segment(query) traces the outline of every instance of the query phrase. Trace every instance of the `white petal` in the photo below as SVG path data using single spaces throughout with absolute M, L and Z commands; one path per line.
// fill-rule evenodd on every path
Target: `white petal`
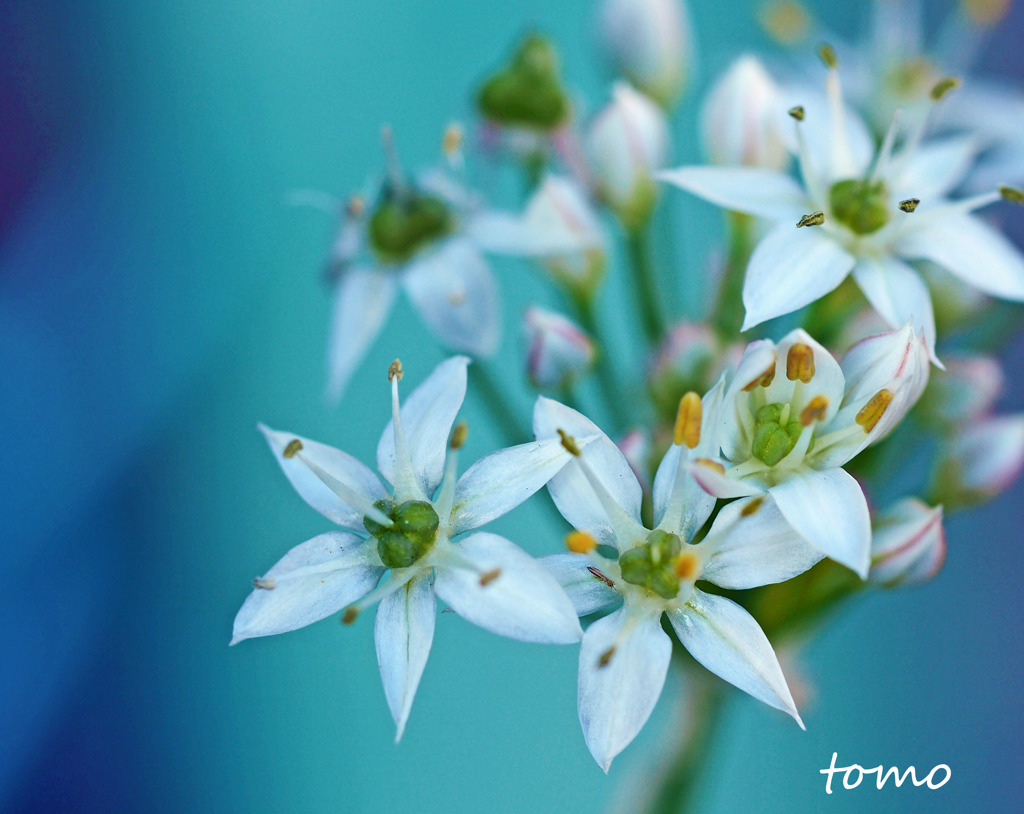
M 480 532 L 454 544 L 459 556 L 475 566 L 476 570 L 461 567 L 456 560 L 437 567 L 436 594 L 457 613 L 471 622 L 497 634 L 524 641 L 563 644 L 579 641 L 582 633 L 573 605 L 552 575 L 539 563 L 509 541 L 497 535 Z M 481 585 L 481 575 L 496 571 L 500 574 L 487 584 Z
M 795 222 L 787 222 L 774 227 L 756 247 L 748 264 L 743 292 L 743 299 L 746 315 L 742 330 L 747 330 L 769 319 L 793 312 L 815 301 L 836 288 L 845 278 L 856 262 L 828 233 L 819 227 L 796 228 Z
M 894 171 L 898 180 L 891 192 L 894 200 L 899 200 L 912 197 L 929 201 L 944 197 L 960 185 L 980 151 L 981 144 L 975 136 L 955 136 L 927 142 L 911 152 Z
M 558 438 L 557 430 L 561 429 L 580 440 L 596 436 L 582 451 L 582 456 L 588 465 L 618 504 L 639 527 L 642 489 L 626 458 L 615 444 L 591 421 L 580 413 L 554 400 L 539 397 L 534 409 L 533 426 L 537 439 Z M 548 484 L 548 488 L 559 510 L 574 528 L 587 531 L 606 544 L 616 546 L 614 533 L 606 512 L 576 460 L 570 461 Z
M 384 572 L 371 542 L 350 533 L 332 532 L 320 535 L 293 548 L 261 578 L 261 582 L 273 588 L 257 588 L 248 596 L 234 621 L 232 644 L 250 638 L 282 633 L 301 628 L 337 612 L 372 590 Z
M 937 214 L 934 218 L 922 219 L 921 225 L 914 228 L 907 228 L 896 244 L 897 251 L 906 258 L 931 260 L 987 294 L 1015 301 L 1024 301 L 1024 257 L 1016 247 L 1000 233 L 978 218 L 967 214 Z
M 479 357 L 489 356 L 495 351 L 500 336 L 501 318 L 497 289 L 490 268 L 480 251 L 472 241 L 457 238 L 446 241 L 441 247 L 416 260 L 407 267 L 402 279 L 406 291 L 423 319 L 440 340 L 452 349 Z
M 701 578 L 725 588 L 741 590 L 784 581 L 804 572 L 822 559 L 823 555 L 795 532 L 773 501 L 758 497 L 730 503 L 722 509 L 701 546 L 712 552 L 702 570 Z M 743 510 L 749 511 L 760 505 L 748 516 L 743 516 Z
M 894 257 L 885 256 L 877 260 L 861 258 L 853 270 L 855 280 L 873 307 L 893 329 L 898 329 L 910 322 L 919 336 L 924 336 L 930 357 L 937 362 L 935 351 L 936 331 L 931 296 L 923 280 L 911 267 Z
M 302 456 L 318 466 L 346 486 L 367 498 L 371 502 L 387 497 L 387 492 L 373 471 L 356 459 L 341 450 L 290 433 L 275 431 L 261 424 L 257 426 L 264 435 L 282 470 L 301 497 L 313 508 L 338 525 L 357 530 L 363 531 L 363 515 L 343 502 L 298 456 L 287 459 L 283 456 L 284 449 L 295 439 L 302 443 Z
M 821 471 L 796 472 L 785 481 L 768 489 L 782 514 L 798 533 L 825 555 L 855 571 L 863 578 L 868 574 L 871 534 L 870 517 L 866 499 L 860 486 L 853 477 L 840 468 Z
M 543 487 L 572 458 L 557 439 L 546 439 L 500 450 L 479 460 L 464 473 L 457 483 L 452 514 L 452 536 L 477 528 L 510 511 Z
M 499 211 L 489 210 L 477 213 L 467 220 L 464 226 L 465 233 L 487 252 L 514 255 L 530 254 L 530 244 L 533 234 L 520 217 L 513 214 Z
M 690 470 L 695 480 L 703 490 L 717 498 L 727 499 L 760 495 L 764 490 L 759 484 L 752 480 L 739 480 L 728 476 L 711 463 L 703 461 L 695 461 L 690 464 Z M 709 459 L 715 463 L 725 466 L 722 462 Z
M 685 166 L 655 173 L 656 179 L 675 185 L 712 203 L 732 211 L 742 212 L 772 220 L 795 221 L 806 212 L 809 205 L 806 192 L 795 180 L 783 173 L 761 168 L 746 167 Z
M 393 274 L 377 269 L 354 268 L 345 272 L 338 283 L 334 301 L 329 339 L 328 358 L 328 397 L 333 400 L 340 399 L 350 378 L 367 350 L 379 333 L 391 309 L 397 288 Z
M 444 361 L 402 402 L 401 411 L 402 426 L 405 433 L 414 470 L 426 495 L 432 495 L 442 479 L 450 432 L 465 396 L 468 358 L 463 356 L 455 356 Z M 381 436 L 377 450 L 378 471 L 390 482 L 394 482 L 395 450 L 393 421 L 389 421 Z
M 375 638 L 376 652 L 387 703 L 397 726 L 396 743 L 401 739 L 416 691 L 431 648 L 435 625 L 436 601 L 430 578 L 426 576 L 419 576 L 407 582 L 400 588 L 382 599 L 378 607 L 375 623 Z
M 754 420 L 748 406 L 749 399 L 742 391 L 759 382 L 769 373 L 773 381 L 779 375 L 777 348 L 773 342 L 765 339 L 752 342 L 747 346 L 734 374 L 725 398 L 720 435 L 722 451 L 728 459 L 742 461 L 748 457 L 753 440 Z
M 589 558 L 583 555 L 567 553 L 548 556 L 540 559 L 541 565 L 553 575 L 569 598 L 578 616 L 584 616 L 607 608 L 621 601 L 621 595 L 604 580 L 594 574 Z
M 672 652 L 671 640 L 661 627 L 660 613 L 648 613 L 639 618 L 629 618 L 630 609 L 622 609 L 593 623 L 584 635 L 580 653 L 579 669 L 578 712 L 586 743 L 592 755 L 606 773 L 614 758 L 635 738 L 650 716 L 662 691 Z M 601 659 L 613 645 L 616 650 L 605 666 L 600 666 Z M 626 635 L 620 639 L 624 624 L 633 626 Z
M 761 701 L 792 716 L 803 729 L 803 725 L 771 644 L 754 618 L 736 603 L 723 597 L 708 594 L 695 588 L 692 597 L 684 608 L 669 612 L 669 618 L 681 642 L 696 660 L 712 672 Z

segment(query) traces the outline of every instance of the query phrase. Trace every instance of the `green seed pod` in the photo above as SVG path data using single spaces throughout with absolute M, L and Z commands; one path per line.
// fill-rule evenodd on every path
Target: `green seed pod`
M 422 554 L 435 541 L 439 523 L 439 519 L 432 505 L 428 502 L 416 501 L 409 501 L 398 506 L 393 515 L 397 530 L 415 542 L 423 549 Z
M 619 564 L 623 578 L 626 582 L 636 585 L 644 585 L 651 572 L 652 568 L 647 548 L 643 546 L 637 546 L 619 555 Z
M 666 599 L 672 599 L 678 595 L 680 584 L 679 578 L 675 575 L 671 567 L 665 566 L 653 572 L 648 580 L 647 587 L 660 596 Z
M 681 547 L 681 542 L 678 536 L 662 530 L 655 530 L 647 537 L 646 544 L 650 553 L 650 562 L 656 567 L 663 567 L 679 554 Z
M 384 565 L 390 569 L 405 568 L 414 564 L 419 558 L 421 554 L 414 540 L 396 531 L 385 531 L 378 539 L 377 544 L 380 557 Z
M 363 522 L 364 527 L 370 535 L 378 538 L 384 533 L 388 531 L 390 527 L 384 526 L 369 517 L 364 517 Z M 393 517 L 393 513 L 395 509 L 395 505 L 392 500 L 384 499 L 379 499 L 373 503 L 373 506 L 389 517 Z
M 784 427 L 779 423 L 782 417 L 783 405 L 777 404 L 769 404 L 761 408 L 756 415 L 756 423 L 752 451 L 752 455 L 770 467 L 776 465 L 791 452 L 804 429 L 798 420 L 789 420 Z
M 848 179 L 834 183 L 829 192 L 830 207 L 833 217 L 856 234 L 861 235 L 871 234 L 882 228 L 889 220 L 889 192 L 882 181 L 870 182 L 857 179 Z
M 382 262 L 397 264 L 407 262 L 421 249 L 450 233 L 453 227 L 452 218 L 445 203 L 436 197 L 412 194 L 403 198 L 394 197 L 386 193 L 384 198 L 372 214 L 368 226 L 369 239 L 373 251 Z

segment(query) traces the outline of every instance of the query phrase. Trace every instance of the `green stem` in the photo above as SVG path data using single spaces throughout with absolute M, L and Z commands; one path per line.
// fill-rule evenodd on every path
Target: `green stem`
M 665 326 L 661 313 L 659 299 L 654 278 L 654 271 L 650 248 L 649 231 L 645 225 L 627 232 L 627 244 L 635 287 L 636 302 L 641 323 L 647 339 L 651 345 L 656 345 L 665 333 Z
M 727 213 L 727 219 L 729 238 L 729 245 L 725 268 L 719 286 L 712 318 L 712 324 L 724 340 L 731 341 L 739 334 L 744 320 L 744 311 L 742 295 L 746 269 L 751 253 L 752 232 L 754 222 L 752 217 L 739 213 Z
M 616 432 L 621 433 L 628 427 L 629 421 L 625 410 L 626 400 L 620 388 L 619 381 L 611 365 L 607 350 L 608 346 L 595 311 L 593 298 L 585 294 L 573 291 L 570 295 L 570 300 L 574 308 L 576 316 L 581 326 L 595 342 L 598 351 L 595 368 L 603 399 L 613 422 Z
M 529 430 L 524 430 L 529 424 L 524 424 L 511 406 L 511 398 L 503 392 L 498 382 L 491 374 L 486 363 L 482 361 L 476 361 L 468 367 L 473 390 L 483 401 L 486 408 L 504 436 L 506 444 L 510 446 L 530 441 Z

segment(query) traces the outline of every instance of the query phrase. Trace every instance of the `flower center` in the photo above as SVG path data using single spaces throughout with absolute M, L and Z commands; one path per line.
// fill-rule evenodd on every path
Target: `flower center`
M 834 183 L 830 190 L 829 195 L 830 208 L 834 218 L 859 236 L 871 234 L 882 228 L 889 221 L 889 193 L 883 181 L 871 181 L 859 179 L 847 179 Z
M 371 247 L 378 258 L 385 263 L 398 264 L 407 262 L 420 250 L 434 241 L 449 234 L 453 228 L 453 221 L 447 205 L 439 198 L 414 192 L 401 195 L 395 194 L 386 187 L 381 201 L 375 209 L 369 221 L 368 230 Z
M 681 579 L 694 581 L 699 571 L 699 563 L 693 554 L 681 553 L 684 547 L 679 536 L 660 530 L 655 530 L 649 534 L 645 542 L 622 553 L 618 559 L 623 581 L 645 588 L 665 599 L 673 599 L 679 594 Z
M 773 403 L 764 405 L 756 412 L 752 455 L 768 466 L 774 466 L 786 457 L 795 447 L 803 428 L 798 416 L 792 415 L 790 404 Z
M 377 539 L 378 553 L 384 565 L 390 569 L 405 568 L 414 564 L 428 552 L 435 542 L 439 525 L 438 515 L 430 503 L 423 501 L 408 501 L 397 505 L 391 500 L 381 499 L 372 504 L 393 520 L 392 526 L 385 526 L 368 517 L 364 517 L 364 528 Z
M 484 117 L 505 125 L 517 125 L 538 128 L 542 130 L 553 130 L 566 121 L 569 114 L 569 102 L 560 79 L 557 55 L 549 42 L 540 36 L 530 35 L 524 39 L 508 66 L 488 79 L 478 93 L 477 102 Z

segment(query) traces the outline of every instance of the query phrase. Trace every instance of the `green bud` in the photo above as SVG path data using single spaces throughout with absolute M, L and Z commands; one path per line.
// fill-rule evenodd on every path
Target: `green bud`
M 440 198 L 412 193 L 401 197 L 386 192 L 370 218 L 368 226 L 371 247 L 380 260 L 387 263 L 396 264 L 407 262 L 421 249 L 452 231 L 453 223 L 447 206 Z
M 646 546 L 641 545 L 628 550 L 619 556 L 619 563 L 623 580 L 635 585 L 644 585 L 651 572 L 651 563 Z
M 831 187 L 829 195 L 831 212 L 834 218 L 859 236 L 871 234 L 882 228 L 889 220 L 888 190 L 882 181 L 871 182 L 858 179 L 847 179 L 836 183 Z
M 505 125 L 523 126 L 547 130 L 553 130 L 568 120 L 570 109 L 568 97 L 561 83 L 557 54 L 549 41 L 536 34 L 529 34 L 521 43 L 509 64 L 486 81 L 478 93 L 477 103 L 483 117 Z
M 783 405 L 775 403 L 766 405 L 759 410 L 755 418 L 755 429 L 752 450 L 752 455 L 769 466 L 774 466 L 787 456 L 795 446 L 803 429 L 798 419 L 794 417 L 787 420 L 786 425 L 782 424 Z

